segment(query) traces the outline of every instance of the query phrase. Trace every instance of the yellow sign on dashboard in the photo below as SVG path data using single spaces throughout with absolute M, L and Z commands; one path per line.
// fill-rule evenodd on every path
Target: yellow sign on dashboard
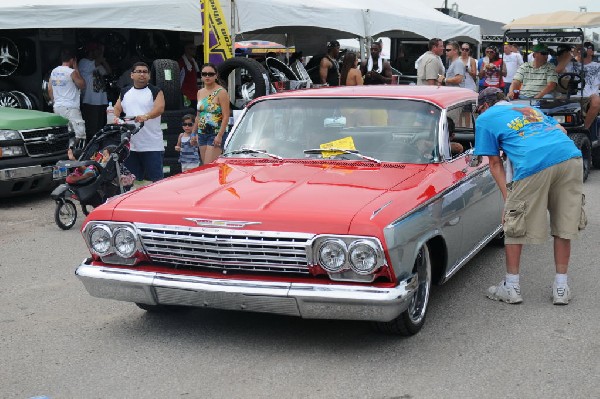
M 319 149 L 326 149 L 333 148 L 351 150 L 356 150 L 354 142 L 352 137 L 349 136 L 344 138 L 321 144 Z M 335 151 L 323 151 L 322 154 L 323 158 L 328 158 L 333 157 L 337 155 L 343 154 L 343 152 Z

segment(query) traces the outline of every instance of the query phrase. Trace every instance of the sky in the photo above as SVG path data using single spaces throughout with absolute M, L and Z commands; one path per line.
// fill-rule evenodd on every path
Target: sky
M 453 3 L 458 4 L 458 11 L 481 18 L 507 23 L 514 19 L 524 17 L 533 14 L 544 13 L 564 10 L 575 11 L 579 11 L 580 7 L 587 7 L 587 11 L 592 12 L 600 12 L 600 1 L 596 0 L 493 0 L 447 0 L 448 8 L 452 8 Z M 444 6 L 444 0 L 417 0 L 430 7 L 439 8 Z

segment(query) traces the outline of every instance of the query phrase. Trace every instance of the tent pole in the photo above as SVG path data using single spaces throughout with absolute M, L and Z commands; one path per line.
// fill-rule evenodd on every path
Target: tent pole
M 203 14 L 202 12 L 203 18 L 203 47 L 204 49 L 203 53 L 204 63 L 209 63 L 209 58 L 210 50 L 209 45 L 210 41 L 209 40 L 210 31 L 209 22 L 209 9 L 208 0 L 202 0 Z

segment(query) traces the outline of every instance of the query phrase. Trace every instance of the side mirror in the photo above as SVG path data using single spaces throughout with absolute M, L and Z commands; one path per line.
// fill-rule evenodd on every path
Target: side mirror
M 482 158 L 481 156 L 477 156 L 473 154 L 473 149 L 469 149 L 465 158 L 467 165 L 471 167 L 475 167 L 479 166 L 482 162 Z

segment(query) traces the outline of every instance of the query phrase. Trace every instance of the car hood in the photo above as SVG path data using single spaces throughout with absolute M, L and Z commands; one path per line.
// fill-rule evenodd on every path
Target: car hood
M 219 221 L 259 222 L 259 224 L 250 224 L 244 228 L 260 230 L 346 233 L 353 218 L 360 210 L 395 186 L 424 170 L 426 165 L 396 165 L 392 167 L 353 167 L 319 163 L 308 164 L 283 162 L 279 164 L 257 165 L 222 163 L 212 164 L 193 172 L 182 174 L 136 191 L 114 205 L 112 220 L 132 221 L 163 224 L 196 225 L 196 221 L 191 221 L 185 218 Z
M 21 130 L 43 128 L 51 126 L 62 126 L 67 125 L 68 120 L 61 116 L 56 114 L 32 110 L 19 109 L 7 107 L 0 107 L 0 129 Z

